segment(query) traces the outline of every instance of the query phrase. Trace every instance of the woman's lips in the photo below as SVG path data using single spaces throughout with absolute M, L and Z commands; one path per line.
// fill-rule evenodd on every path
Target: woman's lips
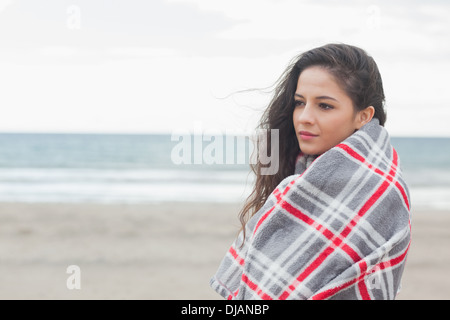
M 306 131 L 301 131 L 300 130 L 299 135 L 302 140 L 309 140 L 314 138 L 318 136 L 319 135 L 316 135 L 310 132 Z

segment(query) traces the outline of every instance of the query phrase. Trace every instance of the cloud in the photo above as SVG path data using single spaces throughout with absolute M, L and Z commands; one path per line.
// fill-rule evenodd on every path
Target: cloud
M 447 40 L 450 34 L 450 21 L 447 16 L 450 9 L 450 3 L 442 0 L 425 2 L 417 0 L 411 1 L 402 0 L 393 2 L 388 0 L 374 1 L 340 1 L 328 0 L 319 2 L 308 0 L 249 0 L 245 1 L 235 0 L 168 0 L 172 3 L 194 4 L 206 12 L 218 12 L 235 21 L 235 23 L 219 32 L 216 37 L 231 46 L 235 45 L 239 46 L 240 41 L 245 41 L 250 51 L 251 44 L 265 42 L 267 51 L 273 52 L 280 48 L 279 53 L 288 48 L 293 49 L 319 45 L 330 42 L 344 42 L 358 45 L 374 52 L 394 58 L 413 57 L 420 59 L 427 55 L 438 55 L 440 59 L 448 59 L 450 55 L 450 44 Z
M 4 11 L 8 5 L 9 6 L 12 2 L 12 0 L 0 0 L 0 12 Z
M 136 0 L 118 1 L 98 0 L 94 1 L 86 0 L 71 1 L 51 0 L 40 1 L 26 0 L 17 0 L 6 7 L 0 1 L 0 8 L 5 7 L 0 17 L 0 46 L 12 48 L 49 46 L 72 46 L 96 48 L 115 46 L 161 46 L 187 38 L 194 39 L 201 39 L 210 36 L 231 26 L 235 22 L 219 13 L 205 13 L 191 4 L 180 4 L 168 3 L 162 0 Z
M 321 2 L 292 0 L 275 1 L 271 0 L 165 0 L 133 0 L 123 1 L 101 0 L 79 0 L 75 1 L 49 0 L 40 1 L 18 0 L 14 1 L 3 1 L 5 10 L 0 13 L 0 46 L 3 50 L 3 58 L 14 59 L 45 61 L 49 62 L 48 53 L 53 50 L 52 59 L 56 60 L 58 51 L 63 62 L 97 62 L 103 59 L 151 58 L 162 53 L 210 57 L 226 56 L 243 57 L 260 57 L 300 51 L 329 42 L 344 42 L 361 46 L 375 55 L 400 58 L 404 57 L 421 59 L 425 55 L 432 55 L 436 58 L 447 59 L 450 55 L 450 44 L 447 40 L 450 32 L 450 21 L 446 17 L 450 4 L 442 1 L 435 1 L 424 4 L 420 2 L 362 1 L 341 2 L 330 0 Z M 67 55 L 67 49 L 57 49 L 58 45 L 63 48 L 72 47 L 71 54 Z M 43 46 L 53 48 L 42 50 Z M 120 50 L 116 48 L 133 48 Z

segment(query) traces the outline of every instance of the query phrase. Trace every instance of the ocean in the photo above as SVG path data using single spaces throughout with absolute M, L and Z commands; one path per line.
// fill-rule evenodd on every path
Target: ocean
M 56 203 L 79 202 L 114 203 L 149 203 L 173 201 L 206 202 L 243 202 L 251 190 L 253 177 L 248 168 L 253 145 L 248 138 L 236 136 L 223 137 L 219 136 L 174 136 L 167 134 L 83 134 L 1 133 L 0 138 L 0 202 L 51 202 Z M 405 179 L 410 187 L 413 208 L 450 209 L 450 138 L 406 138 L 394 137 L 391 142 L 399 153 Z

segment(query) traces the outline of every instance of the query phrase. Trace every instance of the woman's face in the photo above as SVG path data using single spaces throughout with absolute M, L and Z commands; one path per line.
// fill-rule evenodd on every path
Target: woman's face
M 319 155 L 332 148 L 344 140 L 365 124 L 370 121 L 373 116 L 374 110 L 372 106 L 356 113 L 350 98 L 339 86 L 332 75 L 322 67 L 309 67 L 300 74 L 295 95 L 295 108 L 293 114 L 293 122 L 300 148 L 303 153 L 310 155 Z

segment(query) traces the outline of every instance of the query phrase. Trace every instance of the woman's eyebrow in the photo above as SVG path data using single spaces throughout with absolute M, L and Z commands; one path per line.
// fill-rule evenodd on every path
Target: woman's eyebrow
M 339 102 L 338 100 L 332 97 L 328 96 L 319 96 L 315 98 L 318 99 L 327 99 L 332 100 L 338 102 Z M 301 94 L 295 93 L 295 96 L 301 98 L 303 98 L 304 100 L 304 98 Z
M 333 100 L 337 102 L 338 102 L 338 100 L 332 97 L 326 96 L 318 96 L 320 97 L 316 97 L 316 99 L 326 99 Z

